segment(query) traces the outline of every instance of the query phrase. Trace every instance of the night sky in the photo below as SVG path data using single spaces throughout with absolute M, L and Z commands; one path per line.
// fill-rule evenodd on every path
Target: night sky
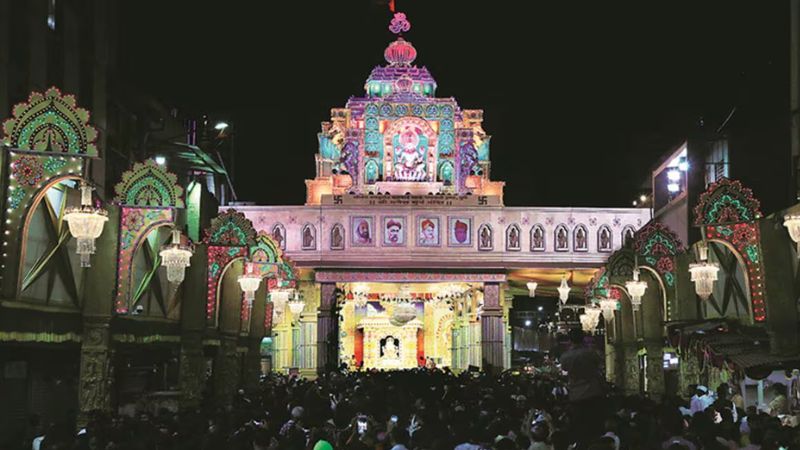
M 438 96 L 454 96 L 462 107 L 484 109 L 484 128 L 492 137 L 492 179 L 506 181 L 506 204 L 513 206 L 629 206 L 660 156 L 700 126 L 714 130 L 736 106 L 735 124 L 746 131 L 747 152 L 762 158 L 788 158 L 789 35 L 788 1 L 537 2 L 503 1 L 397 0 L 397 9 L 406 12 L 413 27 L 406 36 L 418 50 L 417 64 L 428 66 L 438 83 Z M 312 178 L 320 122 L 329 119 L 330 108 L 344 106 L 349 96 L 363 94 L 363 83 L 374 65 L 383 63 L 383 50 L 393 37 L 387 28 L 390 16 L 385 0 L 172 2 L 150 1 L 122 2 L 120 67 L 132 82 L 167 102 L 190 111 L 222 112 L 235 126 L 236 164 L 233 170 L 239 199 L 265 204 L 303 204 L 305 196 L 304 178 Z M 783 186 L 756 195 L 780 197 L 787 189 Z

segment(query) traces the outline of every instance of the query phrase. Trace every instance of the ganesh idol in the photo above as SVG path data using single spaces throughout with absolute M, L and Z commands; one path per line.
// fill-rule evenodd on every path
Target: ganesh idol
M 422 132 L 419 128 L 407 126 L 399 135 L 395 145 L 395 160 L 394 179 L 401 181 L 419 181 L 424 180 L 426 175 L 425 164 L 426 145 L 422 141 L 421 137 Z

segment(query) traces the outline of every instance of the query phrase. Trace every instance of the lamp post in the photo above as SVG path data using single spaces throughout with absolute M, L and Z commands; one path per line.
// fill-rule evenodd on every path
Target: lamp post
M 77 239 L 77 252 L 80 256 L 81 267 L 91 267 L 91 255 L 96 252 L 95 241 L 102 233 L 105 224 L 108 220 L 107 212 L 101 208 L 96 208 L 92 206 L 92 188 L 83 182 L 80 187 L 81 193 L 81 206 L 69 208 L 65 212 L 63 218 L 68 224 L 70 233 Z
M 162 265 L 166 267 L 167 271 L 167 278 L 169 282 L 175 285 L 179 284 L 184 280 L 186 267 L 190 267 L 190 259 L 193 255 L 193 251 L 190 245 L 185 245 L 181 243 L 181 235 L 179 230 L 172 230 L 172 243 L 163 247 L 159 254 L 162 260 Z
M 633 280 L 626 282 L 626 288 L 631 299 L 632 310 L 635 312 L 639 310 L 642 303 L 642 298 L 646 291 L 647 287 L 647 283 L 644 281 L 640 281 L 639 277 L 640 273 L 638 267 L 635 267 L 633 271 Z
M 695 290 L 697 295 L 704 300 L 708 300 L 713 291 L 714 283 L 718 278 L 719 266 L 717 263 L 708 263 L 708 247 L 707 242 L 703 239 L 698 245 L 699 262 L 688 265 L 691 276 L 691 281 L 695 283 Z

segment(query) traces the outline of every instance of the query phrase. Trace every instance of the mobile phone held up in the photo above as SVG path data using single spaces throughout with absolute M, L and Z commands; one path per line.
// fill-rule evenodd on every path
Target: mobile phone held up
M 390 418 L 390 421 L 393 423 L 397 423 L 398 421 L 398 417 L 396 415 L 392 415 Z
M 363 434 L 366 432 L 368 423 L 367 422 L 366 417 L 360 416 L 357 420 L 357 430 L 359 434 Z

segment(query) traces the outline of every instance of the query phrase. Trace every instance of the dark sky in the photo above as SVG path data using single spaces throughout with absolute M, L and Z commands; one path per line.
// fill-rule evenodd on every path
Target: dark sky
M 716 128 L 734 105 L 749 134 L 747 142 L 772 141 L 768 151 L 783 159 L 788 151 L 788 128 L 779 127 L 779 136 L 747 121 L 788 122 L 789 48 L 788 1 L 673 1 L 585 2 L 397 0 L 398 9 L 406 12 L 413 26 L 407 37 L 418 50 L 417 64 L 428 66 L 439 85 L 438 96 L 454 96 L 463 108 L 484 108 L 484 128 L 492 137 L 493 178 L 506 181 L 506 204 L 536 206 L 628 206 L 658 157 L 704 122 L 706 128 Z M 304 179 L 313 177 L 316 136 L 321 121 L 328 120 L 330 108 L 343 106 L 350 95 L 362 95 L 364 82 L 373 66 L 383 62 L 382 51 L 393 38 L 387 28 L 390 17 L 385 0 L 170 2 L 148 0 L 122 3 L 122 69 L 141 87 L 178 106 L 199 111 L 225 111 L 235 124 L 237 155 L 234 179 L 240 199 L 266 204 L 302 204 L 305 194 Z

